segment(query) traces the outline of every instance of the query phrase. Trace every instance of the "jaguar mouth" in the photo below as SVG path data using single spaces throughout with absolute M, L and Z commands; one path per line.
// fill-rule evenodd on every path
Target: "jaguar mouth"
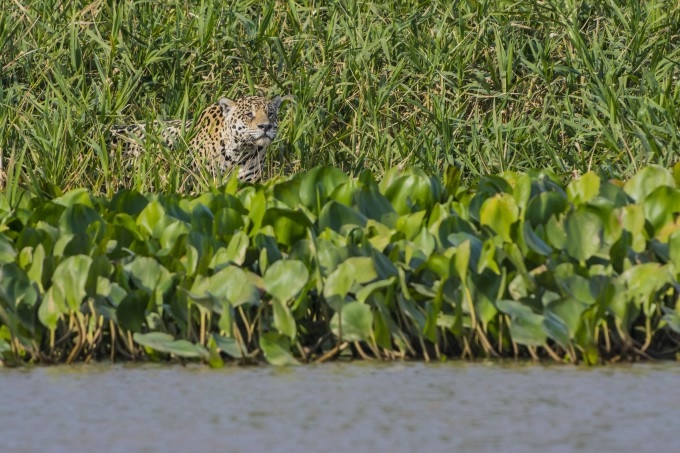
M 262 134 L 262 135 L 255 139 L 255 144 L 259 146 L 265 146 L 269 145 L 272 141 L 272 137 L 266 134 Z

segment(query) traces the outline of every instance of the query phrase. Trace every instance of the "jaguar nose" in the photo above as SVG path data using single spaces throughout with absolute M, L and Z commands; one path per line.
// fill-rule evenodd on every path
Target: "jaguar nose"
M 258 128 L 262 129 L 265 133 L 271 130 L 272 129 L 272 125 L 269 123 L 262 123 L 258 125 Z

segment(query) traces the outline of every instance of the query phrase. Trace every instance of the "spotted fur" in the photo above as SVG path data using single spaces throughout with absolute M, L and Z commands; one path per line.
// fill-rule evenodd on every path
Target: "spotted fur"
M 278 124 L 277 115 L 281 102 L 292 97 L 286 96 L 282 97 L 278 96 L 270 100 L 257 96 L 250 96 L 234 100 L 223 98 L 217 103 L 209 107 L 200 115 L 195 128 L 191 128 L 191 123 L 185 124 L 185 131 L 196 130 L 188 145 L 188 149 L 196 156 L 195 163 L 196 167 L 205 166 L 214 177 L 219 177 L 230 172 L 237 165 L 239 169 L 238 178 L 247 182 L 259 181 L 263 175 L 266 149 L 276 137 Z M 143 151 L 147 124 L 141 123 L 132 125 L 113 128 L 109 145 L 112 151 L 121 146 L 122 155 L 128 158 L 138 157 Z M 167 146 L 174 147 L 183 137 L 181 121 L 154 122 L 154 127 Z

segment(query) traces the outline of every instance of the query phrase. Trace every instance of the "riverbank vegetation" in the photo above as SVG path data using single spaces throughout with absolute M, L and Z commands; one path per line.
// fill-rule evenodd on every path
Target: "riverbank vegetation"
M 225 360 L 286 364 L 329 360 L 341 356 L 372 359 L 516 357 L 591 363 L 643 358 L 676 358 L 680 342 L 678 279 L 680 264 L 679 202 L 680 6 L 677 2 L 621 0 L 607 2 L 518 0 L 278 1 L 127 2 L 42 0 L 38 2 L 6 2 L 0 10 L 0 236 L 0 361 L 8 364 L 109 359 L 197 359 L 218 366 Z M 154 145 L 128 168 L 105 147 L 110 126 L 159 119 L 188 119 L 221 97 L 254 94 L 261 90 L 267 95 L 292 94 L 297 100 L 281 114 L 278 137 L 267 156 L 268 183 L 247 187 L 230 178 L 220 187 L 202 182 L 186 186 L 193 156 Z
M 475 187 L 460 186 L 460 173 L 451 166 L 444 181 L 415 168 L 389 171 L 379 183 L 367 169 L 354 179 L 334 167 L 319 167 L 287 179 L 238 189 L 234 179 L 225 188 L 195 196 L 143 195 L 135 191 L 121 191 L 109 201 L 78 188 L 50 201 L 24 191 L 13 206 L 0 196 L 0 353 L 6 361 L 71 362 L 75 360 L 199 358 L 218 367 L 227 357 L 244 362 L 265 360 L 275 364 L 324 361 L 343 354 L 371 359 L 516 357 L 590 363 L 642 358 L 674 358 L 680 349 L 680 220 L 680 164 L 672 171 L 649 165 L 622 186 L 589 173 L 563 187 L 549 172 L 513 173 L 482 177 Z

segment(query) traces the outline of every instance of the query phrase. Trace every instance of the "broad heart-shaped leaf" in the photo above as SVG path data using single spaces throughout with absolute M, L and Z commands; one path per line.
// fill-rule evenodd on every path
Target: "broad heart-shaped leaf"
M 243 357 L 243 353 L 236 339 L 232 338 L 228 338 L 214 333 L 212 336 L 217 346 L 221 351 L 230 356 L 238 359 Z
M 58 287 L 61 293 L 68 308 L 73 311 L 78 311 L 83 300 L 86 295 L 86 291 L 85 287 L 87 280 L 89 270 L 92 260 L 89 256 L 83 255 L 76 255 L 65 258 L 57 267 L 52 277 L 53 285 Z
M 519 210 L 513 196 L 506 193 L 498 193 L 492 197 L 485 200 L 480 209 L 480 224 L 490 226 L 506 243 L 514 241 L 510 235 L 511 226 L 518 220 Z
M 60 231 L 64 234 L 85 234 L 89 225 L 93 222 L 102 220 L 98 212 L 88 206 L 80 204 L 73 204 L 64 211 L 60 217 L 59 224 Z
M 658 263 L 649 262 L 636 265 L 622 273 L 619 277 L 619 281 L 625 282 L 628 298 L 633 300 L 638 305 L 648 300 L 656 292 L 673 280 L 670 270 L 668 265 L 662 265 Z
M 296 296 L 306 284 L 309 278 L 309 273 L 305 264 L 297 260 L 279 260 L 268 267 L 264 276 L 264 286 L 266 291 L 280 301 L 287 302 Z
M 134 332 L 140 332 L 146 318 L 146 310 L 149 299 L 149 293 L 143 290 L 135 290 L 127 294 L 119 304 L 116 310 L 116 317 L 119 324 L 122 328 Z
M 214 216 L 210 209 L 202 203 L 197 203 L 191 212 L 191 224 L 192 230 L 208 235 L 213 233 Z
M 592 171 L 581 176 L 580 178 L 572 180 L 569 184 L 566 190 L 569 201 L 574 204 L 577 205 L 583 204 L 588 202 L 598 195 L 600 187 L 600 178 Z
M 133 334 L 133 340 L 140 345 L 145 346 L 160 352 L 170 353 L 183 358 L 201 358 L 205 359 L 209 358 L 209 353 L 206 348 L 200 345 L 192 343 L 186 340 L 175 340 L 171 335 L 160 332 L 151 332 L 146 334 L 136 333 Z
M 502 300 L 497 302 L 497 306 L 499 310 L 510 315 L 511 319 L 510 333 L 513 340 L 518 343 L 529 346 L 540 346 L 546 343 L 546 336 L 542 327 L 544 316 L 535 313 L 527 306 L 518 301 L 508 300 Z
M 68 309 L 65 302 L 64 297 L 58 286 L 52 286 L 45 292 L 38 310 L 38 317 L 41 323 L 51 331 L 55 330 L 58 321 L 62 314 L 68 313 Z
M 152 201 L 144 208 L 137 218 L 136 222 L 140 229 L 150 236 L 153 235 L 158 224 L 163 221 L 166 216 L 163 206 L 157 201 Z
M 341 265 L 336 268 L 327 278 L 323 290 L 323 296 L 329 305 L 336 310 L 340 309 L 347 294 L 354 284 L 355 281 L 352 269 Z
M 14 247 L 10 241 L 4 234 L 0 233 L 0 264 L 13 262 L 16 256 L 16 251 Z
M 293 356 L 290 351 L 291 345 L 289 337 L 273 332 L 264 333 L 260 338 L 259 345 L 269 363 L 278 366 L 292 366 L 299 365 L 299 363 Z
M 93 208 L 93 205 L 91 200 L 90 195 L 88 190 L 84 188 L 78 188 L 70 191 L 60 197 L 55 198 L 53 201 L 54 203 L 59 204 L 68 208 L 76 204 L 80 204 L 88 207 Z
M 260 297 L 258 288 L 248 276 L 245 271 L 238 267 L 230 265 L 221 270 L 209 277 L 205 278 L 200 277 L 196 279 L 190 291 L 190 297 L 196 300 L 207 297 L 216 297 L 222 303 L 228 303 L 235 306 L 248 303 L 253 305 L 259 303 Z
M 528 201 L 525 217 L 526 221 L 530 222 L 532 226 L 536 227 L 537 225 L 547 223 L 550 218 L 554 215 L 563 212 L 566 208 L 568 204 L 567 199 L 563 193 L 552 191 L 550 192 L 543 192 L 532 198 Z
M 601 246 L 601 235 L 603 227 L 600 218 L 595 214 L 582 206 L 570 212 L 567 216 L 565 223 L 565 230 L 567 235 L 566 246 L 567 254 L 580 262 L 585 261 L 598 252 Z
M 274 327 L 281 333 L 287 336 L 294 341 L 296 336 L 296 323 L 289 306 L 284 302 L 276 298 L 272 300 L 272 304 L 274 316 Z
M 339 185 L 346 183 L 349 179 L 345 173 L 336 167 L 324 166 L 326 167 L 316 167 L 302 174 L 295 175 L 295 179 L 300 180 L 299 189 L 299 199 L 304 205 L 314 213 L 318 213 L 320 206 L 324 205 L 323 201 L 331 195 Z
M 664 225 L 673 221 L 678 212 L 680 212 L 680 190 L 667 186 L 660 186 L 648 195 L 642 203 L 645 216 L 653 226 L 655 231 L 659 232 Z
M 299 240 L 306 238 L 308 233 L 308 229 L 311 225 L 310 221 L 304 213 L 300 211 L 296 211 L 288 209 L 272 207 L 267 210 L 262 221 L 262 226 L 271 225 L 275 233 L 277 242 L 285 245 L 290 246 Z
M 381 191 L 390 202 L 395 211 L 401 215 L 416 211 L 430 208 L 440 199 L 443 189 L 440 181 L 436 178 L 428 176 L 423 170 L 413 167 L 408 167 L 403 170 L 394 167 L 385 173 L 382 180 L 379 185 Z
M 342 226 L 353 225 L 362 227 L 366 226 L 367 218 L 358 212 L 351 208 L 335 201 L 330 201 L 324 205 L 320 212 L 318 221 L 320 230 L 322 231 L 327 228 L 341 233 Z
M 133 217 L 137 216 L 146 206 L 149 202 L 146 197 L 145 197 L 135 190 L 125 189 L 118 192 L 113 196 L 109 205 L 109 209 L 111 212 L 124 213 Z
M 529 346 L 539 346 L 545 344 L 546 340 L 546 336 L 542 329 L 542 325 L 544 316 L 532 313 L 527 313 L 513 319 L 510 329 L 510 333 L 513 340 L 518 343 Z
M 573 298 L 563 298 L 551 302 L 546 308 L 544 312 L 543 331 L 550 337 L 559 343 L 566 348 L 575 335 L 581 322 L 581 316 L 587 305 Z
M 244 263 L 249 243 L 249 239 L 247 235 L 244 231 L 237 231 L 230 240 L 227 248 L 220 247 L 222 248 L 217 249 L 209 265 L 210 269 L 216 269 L 218 270 L 227 265 L 232 263 L 240 267 Z
M 358 211 L 369 219 L 373 219 L 391 228 L 395 226 L 398 216 L 390 203 L 379 191 L 374 182 L 357 190 L 354 195 L 354 198 Z
M 172 277 L 169 271 L 157 261 L 154 258 L 139 256 L 132 261 L 124 266 L 125 271 L 129 274 L 137 287 L 146 289 L 147 291 L 151 292 L 158 288 L 162 291 L 168 290 L 172 280 Z
M 363 284 L 375 280 L 378 276 L 374 264 L 373 257 L 350 257 L 339 266 L 346 268 L 346 272 L 353 276 L 354 281 Z
M 236 209 L 229 207 L 225 207 L 216 212 L 214 222 L 215 226 L 214 227 L 216 233 L 222 235 L 226 235 L 241 231 L 245 224 L 243 214 Z
M 178 220 L 170 222 L 164 229 L 160 236 L 159 241 L 162 248 L 169 251 L 174 247 L 178 239 L 184 235 L 187 235 L 190 231 L 189 226 L 184 222 Z
M 22 305 L 32 310 L 39 298 L 39 280 L 33 280 L 30 271 L 27 273 L 16 263 L 5 263 L 0 266 L 0 320 L 2 320 L 2 309 L 9 310 L 10 313 L 16 313 Z M 40 244 L 36 250 L 36 256 L 42 251 L 44 259 L 44 252 Z M 40 267 L 43 265 L 42 259 L 38 256 Z
M 666 186 L 675 187 L 675 182 L 671 173 L 665 168 L 655 165 L 650 165 L 643 168 L 625 184 L 624 189 L 626 193 L 638 202 L 642 202 L 648 195 L 661 186 Z
M 360 302 L 355 301 L 347 303 L 343 306 L 340 312 L 336 312 L 331 320 L 331 330 L 333 334 L 345 341 L 368 341 L 372 338 L 373 330 L 373 316 L 369 306 Z

